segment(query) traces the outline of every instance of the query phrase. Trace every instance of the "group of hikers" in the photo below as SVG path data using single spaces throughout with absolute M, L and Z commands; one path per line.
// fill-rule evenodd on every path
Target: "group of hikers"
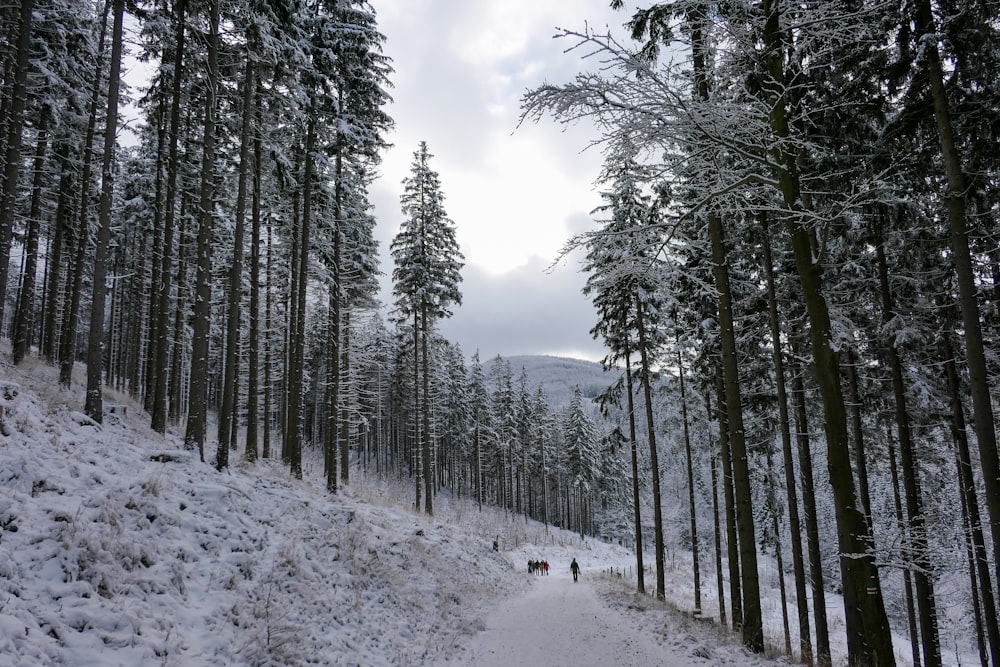
M 538 575 L 548 575 L 550 566 L 547 560 L 528 560 L 528 573 Z M 574 582 L 577 582 L 579 577 L 580 567 L 575 558 L 573 558 L 570 567 Z
M 548 575 L 549 565 L 548 560 L 528 560 L 528 574 L 544 575 Z

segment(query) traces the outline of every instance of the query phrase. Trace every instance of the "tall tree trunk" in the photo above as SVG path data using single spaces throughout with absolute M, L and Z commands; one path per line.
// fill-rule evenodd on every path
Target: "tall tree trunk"
M 41 210 L 41 196 L 43 184 L 43 170 L 49 134 L 47 129 L 50 113 L 47 105 L 40 116 L 37 132 L 36 151 L 33 170 L 34 174 L 24 250 L 25 262 L 14 321 L 12 347 L 12 361 L 16 365 L 22 361 L 30 347 L 35 318 L 35 277 L 37 268 Z
M 712 452 L 711 457 L 711 478 L 714 527 L 715 558 L 717 587 L 717 594 L 719 605 L 719 621 L 721 625 L 727 626 L 727 618 L 725 602 L 721 539 L 722 541 L 720 511 L 718 495 L 719 482 L 717 468 L 717 461 L 718 457 L 711 442 L 711 429 L 708 434 L 709 447 Z M 706 417 L 710 422 L 712 413 L 711 400 L 711 391 L 706 389 L 704 394 L 706 407 Z
M 413 319 L 413 371 L 414 393 L 413 416 L 414 431 L 412 460 L 413 464 L 413 473 L 415 480 L 415 502 L 414 509 L 418 512 L 421 506 L 421 477 L 422 473 L 420 459 L 421 445 L 420 392 L 420 357 L 419 308 L 414 308 Z
M 770 333 L 772 341 L 772 358 L 775 372 L 776 395 L 779 414 L 779 428 L 782 444 L 784 477 L 786 493 L 796 595 L 797 615 L 799 630 L 799 649 L 802 662 L 811 664 L 813 659 L 804 563 L 798 502 L 788 406 L 788 397 L 785 376 L 785 365 L 782 351 L 780 321 L 777 303 L 770 232 L 766 213 L 761 218 L 763 233 L 763 266 L 766 280 Z
M 172 352 L 170 356 L 170 369 L 168 374 L 167 411 L 168 418 L 176 423 L 180 421 L 183 411 L 184 399 L 182 387 L 187 379 L 182 372 L 185 360 L 190 366 L 190 358 L 185 359 L 184 351 L 187 347 L 185 339 L 186 328 L 184 323 L 187 306 L 183 297 L 186 290 L 178 289 L 178 297 L 172 308 L 173 319 L 171 324 L 172 338 Z M 187 194 L 182 197 L 180 221 L 178 232 L 178 254 L 176 266 L 176 283 L 178 287 L 189 284 L 188 276 L 189 270 L 188 252 L 192 244 L 190 239 L 184 238 L 188 236 L 187 207 Z
M 857 368 L 858 362 L 854 349 L 849 347 L 846 352 L 847 360 L 845 367 L 849 391 L 851 418 L 851 427 L 854 445 L 854 451 L 861 504 L 870 526 L 872 526 L 871 513 L 871 499 L 863 432 L 861 408 L 862 404 L 859 387 L 859 380 Z
M 920 642 L 914 600 L 911 572 L 909 568 L 903 568 L 902 572 L 904 581 L 905 599 L 911 648 L 912 664 L 916 666 L 921 664 L 920 657 Z M 887 425 L 888 450 L 895 511 L 897 524 L 901 533 L 905 532 L 906 526 L 903 510 L 894 441 Z
M 432 442 L 430 427 L 429 358 L 429 342 L 430 332 L 427 312 L 428 308 L 427 303 L 422 303 L 421 313 L 422 381 L 423 385 L 422 398 L 423 403 L 421 417 L 423 421 L 422 433 L 423 445 L 423 468 L 425 488 L 425 513 L 433 516 L 433 485 L 432 462 Z
M 643 554 L 643 544 L 640 497 L 637 435 L 634 400 L 634 386 L 630 356 L 629 342 L 626 336 L 624 353 L 625 359 L 625 372 L 631 461 L 632 483 L 632 497 L 634 521 L 637 582 L 637 592 L 645 594 Z M 543 462 L 543 482 L 542 486 L 543 502 L 545 497 L 544 460 Z
M 340 366 L 338 374 L 338 407 L 336 414 L 338 425 L 338 444 L 340 460 L 340 477 L 342 484 L 347 485 L 349 481 L 349 473 L 350 437 L 351 433 L 349 403 L 351 399 L 350 392 L 350 336 L 351 330 L 350 309 L 342 313 L 340 358 Z
M 150 320 L 148 316 L 152 301 L 151 288 L 150 264 L 155 262 L 157 255 L 153 254 L 150 239 L 152 228 L 143 225 L 135 229 L 138 246 L 135 251 L 138 259 L 132 262 L 133 277 L 123 283 L 123 292 L 128 298 L 128 308 L 121 310 L 122 353 L 124 357 L 124 378 L 129 394 L 139 401 L 143 400 L 145 380 L 145 343 L 150 337 Z M 126 256 L 120 256 L 123 264 L 129 260 Z M 122 273 L 130 270 L 123 267 Z
M 795 406 L 796 436 L 799 456 L 803 509 L 810 565 L 810 577 L 813 594 L 813 607 L 816 632 L 816 659 L 818 665 L 831 665 L 829 633 L 826 610 L 825 591 L 814 484 L 808 414 L 806 409 L 805 392 L 802 376 L 803 369 L 792 369 L 793 377 L 793 398 Z M 796 357 L 798 350 L 793 350 Z
M 122 30 L 124 10 L 124 0 L 114 0 L 112 43 L 102 165 L 102 189 L 100 201 L 98 234 L 92 276 L 91 315 L 88 342 L 87 367 L 87 387 L 84 411 L 90 418 L 99 423 L 103 420 L 103 366 L 105 347 L 104 319 L 105 315 L 107 266 L 111 233 L 111 214 L 114 185 L 114 171 L 122 47 Z
M 165 434 L 168 414 L 168 367 L 169 363 L 171 274 L 176 201 L 178 197 L 177 188 L 177 176 L 180 170 L 180 162 L 178 152 L 180 127 L 182 71 L 185 45 L 185 13 L 187 0 L 177 0 L 175 5 L 176 25 L 172 78 L 172 87 L 168 136 L 169 140 L 162 249 L 160 257 L 159 283 L 154 286 L 154 298 L 159 301 L 155 310 L 157 318 L 152 334 L 155 340 L 154 351 L 149 377 L 152 387 L 151 428 L 157 432 Z
M 660 486 L 660 476 L 652 402 L 652 395 L 650 375 L 652 371 L 647 340 L 642 300 L 636 294 L 636 325 L 638 330 L 642 385 L 651 465 L 654 516 L 656 571 L 656 599 L 665 600 L 665 573 L 662 510 L 662 502 Z
M 690 438 L 683 360 L 680 350 L 680 337 L 678 331 L 676 335 L 678 347 L 677 355 L 683 426 L 683 433 L 686 458 L 691 540 L 694 595 L 694 614 L 701 615 L 701 585 L 699 561 L 698 533 L 697 528 L 692 449 Z
M 965 355 L 969 375 L 973 414 L 973 422 L 983 471 L 994 552 L 994 566 L 1000 583 L 1000 461 L 981 325 L 975 277 L 969 243 L 966 214 L 967 206 L 967 185 L 959 149 L 954 136 L 954 125 L 944 83 L 934 19 L 929 0 L 920 0 L 918 6 L 917 27 L 929 38 L 921 40 L 938 130 L 941 151 L 947 179 L 946 201 L 951 239 L 951 256 L 955 266 L 966 348 Z
M 152 415 L 155 389 L 154 377 L 157 346 L 159 342 L 158 333 L 155 328 L 160 319 L 158 290 L 162 280 L 162 259 L 164 248 L 163 204 L 165 187 L 164 178 L 166 169 L 167 123 L 168 108 L 170 104 L 169 91 L 166 80 L 160 84 L 156 94 L 156 123 L 157 143 L 152 211 L 153 221 L 152 226 L 153 238 L 152 243 L 151 274 L 149 286 L 147 321 L 149 326 L 146 344 L 144 393 L 142 398 L 144 407 L 148 414 Z M 172 52 L 168 49 L 164 54 L 164 59 Z
M 720 214 L 713 210 L 708 213 L 708 227 L 711 244 L 715 284 L 718 294 L 718 313 L 720 318 L 722 365 L 727 409 L 740 555 L 742 587 L 742 635 L 744 644 L 754 652 L 763 652 L 764 646 L 762 614 L 761 610 L 755 534 L 750 483 L 748 455 L 746 449 L 742 402 L 733 316 L 733 306 L 727 260 L 725 233 Z M 693 16 L 692 35 L 692 58 L 697 94 L 702 101 L 709 101 L 707 50 L 704 43 L 704 25 L 708 19 L 707 6 L 699 6 Z M 736 616 L 734 604 L 734 622 Z
M 478 509 L 482 511 L 483 500 L 482 457 L 481 428 L 479 411 L 480 407 L 477 402 L 476 411 L 474 433 L 474 444 L 476 473 L 476 493 Z
M 775 550 L 775 555 L 779 587 L 785 645 L 785 651 L 788 656 L 793 656 L 790 633 L 787 604 L 787 596 L 784 569 L 782 545 L 778 519 L 780 506 L 775 489 L 776 484 L 773 463 L 772 451 L 769 445 L 767 451 L 767 464 L 768 476 L 767 501 L 772 521 L 772 527 Z
M 979 584 L 979 594 L 983 611 L 982 617 L 988 639 L 990 654 L 994 667 L 1000 666 L 1000 626 L 998 622 L 996 605 L 976 490 L 960 384 L 957 366 L 950 339 L 946 336 L 939 341 L 948 382 L 951 408 L 949 424 L 955 445 L 959 484 L 967 519 L 969 537 L 972 544 Z
M 718 413 L 720 448 L 720 462 L 722 469 L 720 480 L 723 492 L 727 538 L 727 555 L 730 587 L 731 621 L 734 631 L 742 628 L 743 619 L 742 608 L 741 581 L 739 563 L 739 553 L 735 495 L 733 489 L 732 476 L 731 452 L 729 443 L 728 406 L 724 389 L 721 366 L 716 363 L 716 396 Z
M 346 437 L 348 425 L 341 421 L 341 404 L 343 400 L 343 377 L 347 369 L 341 367 L 341 362 L 348 358 L 349 349 L 342 331 L 345 314 L 345 293 L 342 270 L 343 240 L 345 223 L 344 216 L 344 200 L 345 196 L 343 163 L 345 147 L 343 138 L 338 132 L 336 147 L 335 167 L 333 250 L 332 266 L 333 290 L 331 333 L 331 339 L 335 346 L 336 364 L 331 379 L 334 395 L 332 406 L 334 422 L 333 443 L 340 448 L 340 481 L 346 486 L 349 482 L 349 451 Z M 339 100 L 343 104 L 343 90 L 339 94 Z
M 260 423 L 259 404 L 260 382 L 259 378 L 261 329 L 260 322 L 261 203 L 262 170 L 261 110 L 257 104 L 253 104 L 255 110 L 254 143 L 254 151 L 252 172 L 253 178 L 251 225 L 250 292 L 249 312 L 247 426 L 245 445 L 245 460 L 252 462 L 257 460 L 259 452 L 259 431 Z M 259 82 L 255 82 L 255 91 L 259 86 Z
M 188 413 L 184 444 L 187 449 L 198 448 L 200 460 L 205 461 L 205 446 L 207 423 L 209 345 L 212 299 L 212 230 L 214 221 L 215 135 L 218 78 L 219 24 L 219 0 L 209 0 L 208 67 L 206 89 L 199 211 L 199 222 L 196 246 L 197 250 L 195 292 L 192 320 L 191 369 L 189 384 Z M 229 443 L 218 443 L 218 447 L 225 448 Z
M 338 281 L 334 277 L 333 284 L 328 286 L 328 301 L 327 356 L 326 392 L 324 443 L 324 464 L 327 491 L 332 494 L 337 492 L 338 482 L 338 461 L 337 448 L 339 440 L 340 366 L 341 361 L 339 315 L 340 303 Z
M 89 105 L 87 130 L 82 152 L 80 199 L 71 274 L 69 278 L 69 302 L 65 313 L 66 323 L 60 347 L 60 384 L 68 389 L 72 380 L 72 373 L 77 353 L 77 340 L 82 296 L 83 282 L 90 232 L 89 216 L 92 180 L 93 147 L 96 131 L 97 113 L 103 69 L 103 56 L 105 48 L 107 17 L 110 7 L 110 0 L 106 0 L 102 16 L 97 58 Z
M 784 64 L 785 32 L 780 24 L 780 0 L 764 0 L 762 7 L 765 20 L 764 32 L 765 62 L 770 79 L 762 86 L 768 99 L 769 121 L 773 135 L 772 152 L 784 205 L 788 212 L 787 223 L 803 297 L 809 318 L 813 362 L 812 367 L 823 403 L 829 477 L 834 497 L 843 591 L 849 662 L 853 665 L 889 666 L 895 664 L 891 636 L 873 554 L 871 535 L 866 517 L 858 508 L 853 476 L 845 406 L 839 374 L 839 363 L 828 306 L 822 285 L 823 271 L 814 247 L 811 229 L 802 214 L 801 187 L 797 165 L 798 157 L 789 146 L 791 136 L 786 109 Z
M 287 362 L 288 366 L 285 377 L 287 383 L 285 449 L 284 453 L 287 458 L 292 475 L 298 479 L 302 478 L 302 461 L 304 430 L 304 366 L 306 294 L 308 290 L 309 241 L 311 232 L 315 159 L 316 110 L 312 104 L 307 120 L 303 170 L 301 214 L 292 269 L 295 277 L 290 295 Z
M 285 313 L 283 349 L 284 371 L 281 382 L 282 390 L 282 407 L 280 407 L 282 428 L 282 460 L 291 466 L 291 453 L 299 428 L 297 424 L 293 426 L 290 413 L 298 411 L 297 404 L 301 399 L 292 396 L 292 386 L 300 383 L 297 374 L 298 366 L 294 358 L 294 341 L 297 335 L 298 317 L 297 313 L 299 302 L 297 297 L 300 272 L 297 265 L 301 260 L 302 215 L 300 215 L 301 193 L 298 188 L 293 188 L 292 195 L 293 226 L 290 253 L 288 257 L 289 284 L 287 293 L 283 295 L 286 304 Z M 295 164 L 295 174 L 299 173 L 299 163 Z
M 61 331 L 57 321 L 60 302 L 65 307 L 68 286 L 63 284 L 69 273 L 67 269 L 68 257 L 64 259 L 64 251 L 69 249 L 68 244 L 72 235 L 71 220 L 74 211 L 71 201 L 73 195 L 76 172 L 71 165 L 69 142 L 62 142 L 56 150 L 58 168 L 61 174 L 57 207 L 52 227 L 52 235 L 49 242 L 49 257 L 46 263 L 46 292 L 48 296 L 45 303 L 45 314 L 41 347 L 41 354 L 50 363 L 54 364 L 58 362 L 58 348 Z
M 32 27 L 33 0 L 21 0 L 18 22 L 18 34 L 13 66 L 14 73 L 6 119 L 6 141 L 2 190 L 0 194 L 0 329 L 2 327 L 6 298 L 9 267 L 9 258 L 12 241 L 16 198 L 21 166 L 21 152 L 24 112 L 27 100 L 27 85 Z
M 964 494 L 960 493 L 960 497 L 964 526 L 966 554 L 970 578 L 971 604 L 973 612 L 977 635 L 977 645 L 981 667 L 990 667 L 990 660 L 986 643 L 986 637 L 987 631 L 984 626 L 983 611 L 980 601 L 979 586 L 976 567 L 976 558 L 969 528 L 970 526 L 968 509 Z
M 218 443 L 216 466 L 220 471 L 229 466 L 229 449 L 228 444 L 238 429 L 238 422 L 236 418 L 237 372 L 239 354 L 243 267 L 243 251 L 245 231 L 247 183 L 251 167 L 250 160 L 251 132 L 255 77 L 252 57 L 248 49 L 246 56 L 240 141 L 240 150 L 233 252 L 229 280 L 229 298 L 227 318 L 226 349 L 224 359 L 224 375 L 221 406 L 218 417 Z
M 900 449 L 901 464 L 907 511 L 907 522 L 904 540 L 913 563 L 913 572 L 925 667 L 941 667 L 941 655 L 933 583 L 931 579 L 932 565 L 929 557 L 922 497 L 906 399 L 903 371 L 895 337 L 891 332 L 886 343 L 886 352 L 890 368 Z M 876 252 L 884 325 L 888 327 L 896 316 L 891 295 L 883 241 L 880 232 L 876 232 Z
M 716 288 L 718 292 L 718 309 L 720 320 L 720 337 L 722 357 L 722 369 L 726 401 L 737 528 L 739 539 L 742 605 L 742 635 L 744 644 L 754 652 L 764 651 L 763 627 L 757 564 L 756 538 L 753 517 L 748 454 L 746 446 L 732 298 L 725 236 L 721 218 L 716 212 L 709 212 L 708 226 L 711 242 Z
M 267 459 L 272 457 L 271 439 L 273 424 L 272 418 L 274 394 L 274 388 L 272 379 L 273 349 L 274 341 L 272 333 L 272 314 L 274 289 L 273 284 L 273 228 L 268 217 L 267 230 L 267 253 L 265 273 L 265 288 L 264 359 L 264 392 L 263 415 L 263 439 L 261 453 L 262 458 Z

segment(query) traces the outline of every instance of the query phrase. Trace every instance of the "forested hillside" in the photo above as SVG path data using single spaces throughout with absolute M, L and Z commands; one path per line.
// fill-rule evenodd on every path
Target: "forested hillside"
M 541 385 L 550 403 L 555 406 L 561 406 L 569 404 L 575 388 L 579 386 L 582 396 L 586 399 L 594 399 L 606 390 L 608 386 L 617 380 L 620 373 L 606 371 L 600 364 L 584 360 L 540 355 L 514 355 L 489 359 L 485 364 L 485 370 L 489 374 L 497 363 L 509 364 L 513 373 L 519 377 L 522 369 L 526 372 L 527 387 L 534 388 Z
M 593 228 L 567 240 L 565 256 L 580 256 L 610 374 L 569 360 L 479 359 L 439 335 L 438 324 L 462 305 L 463 254 L 429 144 L 418 142 L 399 197 L 402 222 L 389 247 L 393 267 L 379 267 L 377 225 L 369 194 L 395 121 L 387 111 L 395 74 L 379 24 L 377 0 L 17 0 L 0 7 L 0 335 L 6 341 L 0 371 L 7 380 L 27 363 L 44 363 L 66 390 L 79 363 L 87 376 L 79 416 L 94 428 L 113 417 L 116 395 L 128 397 L 156 438 L 176 434 L 186 455 L 219 471 L 263 460 L 296 480 L 319 479 L 334 503 L 360 472 L 407 485 L 419 510 L 433 517 L 435 499 L 446 493 L 572 531 L 635 546 L 637 589 L 665 598 L 667 559 L 675 548 L 691 549 L 694 604 L 712 587 L 720 621 L 738 630 L 749 651 L 765 651 L 762 558 L 775 558 L 794 583 L 783 595 L 784 651 L 802 662 L 828 664 L 838 637 L 852 665 L 894 665 L 893 630 L 904 632 L 913 664 L 942 666 L 955 644 L 977 639 L 982 665 L 1000 666 L 1000 478 L 996 410 L 1000 372 L 1000 227 L 997 223 L 1000 92 L 1000 11 L 995 0 L 642 2 L 611 0 L 631 38 L 600 30 L 559 30 L 566 58 L 580 57 L 577 77 L 534 84 L 510 124 L 554 121 L 589 127 L 605 161 Z M 141 89 L 122 86 L 121 73 L 134 59 L 149 75 Z M 392 303 L 377 300 L 379 274 L 392 274 Z M 16 415 L 0 413 L 3 438 L 17 431 Z M 827 598 L 837 594 L 844 624 L 834 621 Z M 709 560 L 729 578 L 701 579 Z

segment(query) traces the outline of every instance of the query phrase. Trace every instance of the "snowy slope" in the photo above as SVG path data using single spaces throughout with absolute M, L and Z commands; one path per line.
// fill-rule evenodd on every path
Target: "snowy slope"
M 516 591 L 525 584 L 500 555 L 492 551 L 493 516 L 472 518 L 460 528 L 377 503 L 380 495 L 396 497 L 395 490 L 362 484 L 355 494 L 330 498 L 320 490 L 315 469 L 302 482 L 290 478 L 279 463 L 267 462 L 222 473 L 179 449 L 177 437 L 164 439 L 142 427 L 136 406 L 128 405 L 125 419 L 109 419 L 100 428 L 77 411 L 83 392 L 55 390 L 55 370 L 36 365 L 27 377 L 21 369 L 4 368 L 0 377 L 5 436 L 0 437 L 0 604 L 0 665 L 23 665 L 417 664 L 452 647 L 459 638 L 475 630 L 474 620 L 491 598 Z
M 596 628 L 628 628 L 661 648 L 663 664 L 773 665 L 768 657 L 747 655 L 735 638 L 710 621 L 694 621 L 672 608 L 691 609 L 689 553 L 672 547 L 668 555 L 667 605 L 634 593 L 634 557 L 629 551 L 458 500 L 439 495 L 433 519 L 412 511 L 411 483 L 380 481 L 355 475 L 349 488 L 333 498 L 323 491 L 319 462 L 307 462 L 304 481 L 291 478 L 279 462 L 237 463 L 222 474 L 181 449 L 179 436 L 151 433 L 140 407 L 108 391 L 104 403 L 116 409 L 99 427 L 79 412 L 84 388 L 58 389 L 55 370 L 31 358 L 18 368 L 0 368 L 0 667 L 44 665 L 376 665 L 473 664 L 505 628 L 502 611 L 543 598 L 551 605 L 524 640 L 540 647 L 547 666 L 562 664 L 558 655 L 545 655 L 553 633 L 561 631 L 560 595 L 547 595 L 537 578 L 526 574 L 527 559 L 545 558 L 553 565 L 548 587 L 565 581 L 569 559 L 576 557 L 585 570 L 581 585 L 592 586 L 601 604 L 586 601 Z M 763 559 L 769 646 L 782 645 L 774 573 Z M 597 664 L 606 664 L 609 631 L 580 633 L 595 643 L 582 649 Z M 716 603 L 706 582 L 702 599 L 708 616 Z M 897 656 L 905 656 L 906 640 L 897 641 Z M 655 587 L 652 575 L 646 574 L 647 589 Z M 702 582 L 714 581 L 714 572 L 707 571 Z

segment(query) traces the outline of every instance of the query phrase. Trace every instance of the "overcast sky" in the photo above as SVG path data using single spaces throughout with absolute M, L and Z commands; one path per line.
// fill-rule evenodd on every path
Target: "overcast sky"
M 386 35 L 385 53 L 393 60 L 393 103 L 386 109 L 396 124 L 378 181 L 371 189 L 382 252 L 383 302 L 391 304 L 392 261 L 387 250 L 402 221 L 399 199 L 418 142 L 425 140 L 432 155 L 430 165 L 440 176 L 447 214 L 453 220 L 465 262 L 462 285 L 463 303 L 438 328 L 448 340 L 459 343 L 467 356 L 479 351 L 484 361 L 497 355 L 544 354 L 600 360 L 606 351 L 589 333 L 596 320 L 592 304 L 580 293 L 586 277 L 579 271 L 580 254 L 551 267 L 567 239 L 593 226 L 591 212 L 601 201 L 594 184 L 603 160 L 598 149 L 583 150 L 597 134 L 585 125 L 567 128 L 549 118 L 517 128 L 522 94 L 544 82 L 563 83 L 588 66 L 576 52 L 564 53 L 572 42 L 552 39 L 557 27 L 580 29 L 587 23 L 602 30 L 609 25 L 617 32 L 630 13 L 610 11 L 609 0 L 503 0 L 456 2 L 452 0 L 373 0 L 381 32 Z

